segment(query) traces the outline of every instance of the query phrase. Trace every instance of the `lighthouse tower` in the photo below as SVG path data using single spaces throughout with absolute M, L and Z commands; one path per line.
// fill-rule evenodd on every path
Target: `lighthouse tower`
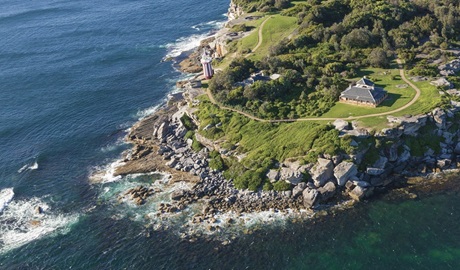
M 212 57 L 207 54 L 205 50 L 204 49 L 202 56 L 201 61 L 203 68 L 204 77 L 207 79 L 211 79 L 213 76 L 214 72 L 211 65 L 212 59 Z

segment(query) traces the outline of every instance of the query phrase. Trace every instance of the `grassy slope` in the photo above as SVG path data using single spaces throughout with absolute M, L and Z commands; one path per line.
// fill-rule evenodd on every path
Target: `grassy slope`
M 200 133 L 209 138 L 217 139 L 220 141 L 226 141 L 229 146 L 237 143 L 239 152 L 247 153 L 246 162 L 256 161 L 260 162 L 267 158 L 283 161 L 288 158 L 305 156 L 314 147 L 328 147 L 321 143 L 318 145 L 314 145 L 315 141 L 323 135 L 326 128 L 327 122 L 309 122 L 279 123 L 275 124 L 258 122 L 249 119 L 236 113 L 220 109 L 216 106 L 210 103 L 207 96 L 202 96 L 201 99 L 200 109 L 197 114 L 203 127 L 211 123 L 223 123 L 219 129 L 213 128 L 206 131 L 201 130 Z

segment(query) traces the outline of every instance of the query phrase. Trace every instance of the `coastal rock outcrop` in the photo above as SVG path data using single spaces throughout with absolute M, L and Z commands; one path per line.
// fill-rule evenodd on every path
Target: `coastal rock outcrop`
M 303 194 L 303 201 L 304 205 L 306 208 L 310 208 L 315 205 L 315 204 L 317 201 L 319 193 L 316 189 L 307 188 L 303 191 L 302 196 Z
M 357 168 L 355 164 L 351 162 L 343 161 L 336 166 L 333 171 L 336 179 L 339 186 L 344 186 L 347 181 L 352 177 L 356 176 L 358 172 Z
M 333 173 L 333 169 L 334 169 L 332 161 L 327 159 L 319 158 L 317 162 L 314 167 L 310 170 L 310 174 L 314 182 L 315 186 L 320 187 L 322 186 L 334 176 Z

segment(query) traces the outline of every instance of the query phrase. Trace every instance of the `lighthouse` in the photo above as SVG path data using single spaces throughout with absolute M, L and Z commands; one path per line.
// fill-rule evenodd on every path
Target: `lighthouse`
M 201 61 L 203 68 L 203 73 L 205 78 L 207 79 L 211 79 L 213 76 L 214 72 L 212 68 L 211 61 L 212 63 L 212 57 L 207 54 L 205 50 L 204 49 L 202 56 Z

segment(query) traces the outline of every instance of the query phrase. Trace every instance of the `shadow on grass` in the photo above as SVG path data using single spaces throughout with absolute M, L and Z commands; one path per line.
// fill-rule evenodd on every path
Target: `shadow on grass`
M 392 107 L 395 103 L 402 95 L 400 94 L 392 93 L 388 93 L 388 97 L 378 106 L 381 107 Z

